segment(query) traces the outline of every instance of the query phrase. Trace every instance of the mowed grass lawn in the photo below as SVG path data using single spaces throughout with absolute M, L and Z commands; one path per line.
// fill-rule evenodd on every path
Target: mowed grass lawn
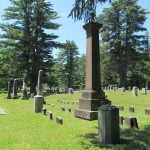
M 141 91 L 139 91 L 139 96 L 135 97 L 132 96 L 132 92 L 127 92 L 123 93 L 119 92 L 106 92 L 108 99 L 111 100 L 113 105 L 119 106 L 123 105 L 126 109 L 124 111 L 120 111 L 120 115 L 127 116 L 136 116 L 139 125 L 139 129 L 129 129 L 127 126 L 123 125 L 120 126 L 120 133 L 121 139 L 120 144 L 114 145 L 103 145 L 98 143 L 98 121 L 88 121 L 77 118 L 75 118 L 73 110 L 79 106 L 76 104 L 66 104 L 57 102 L 57 99 L 68 101 L 78 101 L 81 96 L 81 92 L 76 92 L 73 94 L 62 94 L 52 95 L 45 97 L 47 103 L 54 104 L 54 108 L 50 105 L 44 105 L 47 109 L 53 113 L 53 120 L 48 120 L 47 116 L 45 116 L 40 113 L 33 113 L 33 99 L 25 100 L 6 100 L 6 94 L 0 94 L 0 106 L 5 109 L 6 115 L 0 115 L 0 150 L 96 150 L 103 149 L 110 150 L 108 149 L 119 150 L 150 150 L 150 115 L 144 115 L 144 108 L 150 108 L 150 91 L 148 91 L 148 95 L 141 95 Z M 55 118 L 60 115 L 63 119 L 63 125 L 57 125 Z M 70 107 L 73 111 L 71 113 L 61 111 L 61 106 L 64 106 L 66 108 Z M 128 110 L 129 106 L 135 106 L 135 113 L 130 113 Z

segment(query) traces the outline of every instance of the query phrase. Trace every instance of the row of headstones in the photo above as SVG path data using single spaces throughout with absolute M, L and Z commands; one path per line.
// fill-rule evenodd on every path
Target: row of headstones
M 53 115 L 51 111 L 47 111 L 47 109 L 46 108 L 42 108 L 42 111 L 41 111 L 43 115 L 47 115 L 47 116 L 49 120 L 53 120 Z M 56 123 L 62 125 L 63 125 L 63 119 L 59 116 L 57 116 L 56 119 Z
M 78 106 L 79 102 L 70 101 L 72 102 L 70 102 L 62 100 L 57 100 L 57 102 L 67 104 L 77 104 Z
M 50 92 L 57 94 L 67 93 L 65 94 L 69 93 L 73 94 L 74 93 L 74 89 L 72 88 L 59 89 L 61 88 L 59 87 L 53 87 L 52 91 Z
M 145 114 L 150 114 L 150 109 L 149 108 L 145 108 L 144 111 Z M 135 112 L 135 108 L 132 106 L 129 107 L 129 112 Z M 124 106 L 120 106 L 118 107 L 120 111 L 121 109 L 123 111 L 124 110 Z
M 61 111 L 65 111 L 66 110 L 67 112 L 71 112 L 71 108 L 68 108 L 68 106 L 65 110 L 65 107 L 63 106 L 61 106 Z M 55 105 L 53 104 L 47 103 L 47 105 L 49 105 L 54 108 Z
M 18 99 L 19 97 L 17 94 L 18 90 L 17 92 L 17 81 L 18 80 L 14 79 L 13 86 L 13 94 L 11 97 L 11 86 L 9 81 L 8 84 L 8 88 L 7 99 Z M 25 85 L 24 79 L 23 81 L 23 86 L 21 98 L 21 99 L 25 100 L 23 99 L 28 99 L 27 92 Z
M 112 90 L 116 91 L 125 92 L 126 90 L 124 87 L 120 88 L 115 87 L 109 88 L 105 88 L 107 87 L 103 88 L 103 90 Z M 133 96 L 137 96 L 138 94 L 138 89 L 135 85 L 132 89 L 133 93 Z M 146 88 L 142 88 L 142 95 L 147 95 L 146 91 L 147 89 Z M 128 90 L 131 91 L 131 87 L 128 87 Z

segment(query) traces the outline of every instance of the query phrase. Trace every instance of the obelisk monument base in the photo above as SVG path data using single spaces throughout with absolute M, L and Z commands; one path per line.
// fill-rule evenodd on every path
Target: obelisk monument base
M 90 120 L 94 120 L 98 118 L 98 108 L 103 105 L 106 104 L 110 104 L 110 101 L 105 98 L 105 95 L 101 87 L 100 67 L 100 60 L 99 41 L 99 30 L 102 26 L 102 25 L 96 22 L 90 22 L 86 24 L 82 27 L 85 29 L 87 37 L 86 40 L 86 72 L 85 89 L 82 93 L 82 97 L 83 98 L 79 99 L 79 107 L 77 110 L 76 108 L 74 113 L 75 117 L 78 117 L 84 119 Z

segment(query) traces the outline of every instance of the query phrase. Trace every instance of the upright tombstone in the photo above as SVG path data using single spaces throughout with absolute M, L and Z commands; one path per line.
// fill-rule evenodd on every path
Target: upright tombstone
M 142 95 L 147 95 L 146 90 L 146 88 L 142 88 Z
M 28 99 L 27 92 L 24 80 L 23 79 L 23 83 L 22 94 L 21 99 L 23 100 Z
M 79 101 L 79 109 L 75 109 L 75 114 L 74 112 L 75 117 L 78 117 L 84 119 L 90 120 L 94 120 L 98 118 L 98 109 L 101 105 L 106 104 L 111 101 L 109 101 L 105 99 L 105 95 L 101 88 L 100 67 L 100 61 L 99 42 L 99 30 L 102 26 L 101 24 L 91 21 L 83 26 L 83 27 L 86 31 L 87 36 L 86 43 L 86 75 L 85 90 L 82 91 L 82 97 Z
M 10 82 L 8 82 L 8 90 L 7 95 L 7 99 L 11 99 L 11 91 Z
M 17 91 L 17 81 L 18 80 L 14 79 L 13 86 L 13 92 L 12 99 L 17 99 L 18 98 Z
M 105 144 L 118 144 L 120 141 L 120 137 L 119 120 L 119 109 L 117 107 L 108 105 L 104 105 L 100 107 L 99 108 L 98 116 L 99 132 L 99 142 Z
M 44 99 L 42 95 L 43 95 L 43 88 L 42 75 L 43 71 L 41 70 L 39 70 L 38 79 L 37 91 L 37 95 L 35 96 L 34 97 L 34 112 L 37 113 L 42 111 Z
M 138 94 L 137 87 L 135 85 L 133 88 L 133 96 L 138 96 Z

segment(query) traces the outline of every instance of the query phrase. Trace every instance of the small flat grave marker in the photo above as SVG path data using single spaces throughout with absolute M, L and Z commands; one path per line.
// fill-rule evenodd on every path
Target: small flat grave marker
M 61 117 L 59 116 L 57 117 L 56 118 L 56 123 L 62 125 L 63 125 L 63 121 Z
M 66 110 L 67 112 L 71 112 L 71 108 L 67 108 Z
M 53 115 L 51 111 L 48 111 L 47 114 L 47 116 L 49 120 L 53 120 Z
M 52 105 L 50 106 L 54 108 L 55 105 L 54 104 L 50 104 Z
M 65 110 L 64 106 L 61 106 L 61 111 L 65 111 Z
M 46 110 L 47 112 L 46 108 L 42 108 L 42 114 L 45 115 L 46 115 Z
M 137 128 L 138 130 L 138 126 L 137 119 L 136 117 L 125 117 L 124 121 L 125 125 L 129 126 L 131 128 Z
M 6 114 L 4 109 L 0 107 L 0 115 L 5 115 Z
M 145 111 L 145 114 L 149 114 L 150 116 L 150 109 L 148 108 L 147 108 L 143 111 Z
M 135 112 L 135 110 L 133 106 L 129 107 L 129 112 Z
M 124 111 L 124 106 L 120 106 L 118 107 L 119 109 L 120 110 Z

